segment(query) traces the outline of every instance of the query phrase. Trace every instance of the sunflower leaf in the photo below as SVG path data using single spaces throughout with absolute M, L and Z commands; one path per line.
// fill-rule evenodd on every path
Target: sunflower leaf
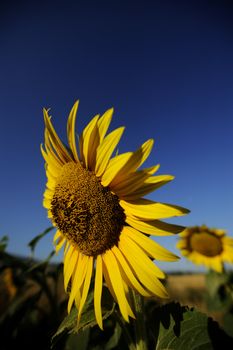
M 122 332 L 122 330 L 119 324 L 117 322 L 116 325 L 114 329 L 113 335 L 110 338 L 106 344 L 104 348 L 104 350 L 110 350 L 116 348 L 117 345 L 120 339 Z
M 83 310 L 81 318 L 79 324 L 77 324 L 78 310 L 74 306 L 70 313 L 65 318 L 62 322 L 57 331 L 52 338 L 52 343 L 51 347 L 53 348 L 58 341 L 62 338 L 68 334 L 72 334 L 77 333 L 84 331 L 93 326 L 97 325 L 94 310 L 94 293 L 92 290 L 89 294 Z M 102 292 L 102 314 L 103 320 L 107 319 L 113 312 L 115 308 L 115 304 L 107 288 L 105 286 Z
M 34 253 L 35 249 L 35 248 L 37 244 L 40 240 L 42 238 L 46 235 L 53 229 L 54 229 L 54 226 L 50 226 L 52 227 L 49 227 L 32 239 L 28 244 L 29 248 L 30 247 L 32 255 Z
M 158 308 L 156 308 L 155 318 L 156 316 L 157 329 L 159 332 L 157 335 L 157 343 L 155 349 L 160 350 L 164 349 L 169 350 L 179 349 L 180 350 L 200 350 L 209 349 L 207 350 L 215 349 L 221 344 L 222 348 L 224 348 L 224 344 L 229 349 L 233 344 L 233 338 L 229 337 L 218 325 L 218 324 L 206 315 L 193 309 L 189 309 L 188 307 L 183 307 L 176 303 L 171 303 Z

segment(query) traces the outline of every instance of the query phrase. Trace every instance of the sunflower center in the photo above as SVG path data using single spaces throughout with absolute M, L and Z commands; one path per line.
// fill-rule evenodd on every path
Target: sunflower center
M 78 247 L 80 251 L 86 255 L 92 256 L 96 256 L 103 253 L 118 243 L 120 234 L 124 224 L 125 219 L 125 215 L 123 210 L 119 203 L 118 197 L 111 192 L 108 187 L 103 187 L 99 180 L 93 172 L 83 168 L 81 164 L 70 162 L 63 166 L 61 173 L 57 181 L 51 205 L 51 211 L 53 216 L 53 220 L 59 229 L 69 241 Z
M 195 233 L 191 236 L 190 241 L 190 245 L 192 250 L 196 251 L 199 253 L 208 257 L 213 257 L 219 255 L 222 251 L 222 247 L 221 238 L 207 232 L 202 232 L 204 233 Z

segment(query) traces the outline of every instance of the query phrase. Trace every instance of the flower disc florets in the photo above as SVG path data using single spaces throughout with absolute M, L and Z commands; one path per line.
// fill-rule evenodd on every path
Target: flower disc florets
M 191 250 L 193 250 L 199 253 L 208 257 L 213 257 L 217 256 L 221 253 L 223 249 L 221 241 L 221 237 L 215 235 L 210 232 L 212 231 L 206 230 L 206 232 L 195 232 L 191 235 L 190 240 L 190 246 Z
M 118 243 L 119 237 L 124 224 L 125 216 L 124 212 L 119 203 L 118 197 L 111 192 L 108 187 L 103 187 L 101 183 L 94 173 L 84 168 L 79 163 L 69 162 L 63 166 L 60 175 L 57 180 L 53 198 L 51 202 L 51 210 L 55 224 L 68 240 L 72 242 L 83 254 L 91 256 L 96 256 L 103 253 Z

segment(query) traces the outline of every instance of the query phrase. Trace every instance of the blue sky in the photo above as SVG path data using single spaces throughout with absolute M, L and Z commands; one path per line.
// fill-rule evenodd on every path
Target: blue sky
M 1 3 L 0 14 L 0 109 L 1 113 L 0 146 L 1 157 L 0 236 L 7 234 L 10 240 L 8 251 L 22 255 L 29 255 L 27 244 L 34 236 L 50 226 L 42 201 L 45 183 L 44 164 L 39 150 L 44 131 L 42 107 L 50 107 L 56 129 L 65 141 L 66 118 L 73 103 L 79 98 L 80 106 L 77 126 L 79 132 L 93 116 L 113 106 L 115 110 L 112 128 L 125 125 L 126 129 L 119 147 L 120 152 L 134 150 L 148 138 L 155 138 L 155 147 L 146 165 L 161 164 L 159 174 L 171 174 L 175 176 L 174 181 L 149 196 L 155 200 L 184 206 L 192 210 L 188 216 L 168 220 L 186 226 L 203 224 L 224 229 L 233 237 L 233 163 L 232 159 L 233 135 L 233 6 L 227 1 L 48 1 L 14 1 L 5 5 Z M 45 258 L 52 248 L 52 236 L 48 236 L 37 246 L 36 257 Z M 196 269 L 182 258 L 179 263 L 160 265 L 166 269 Z M 173 252 L 178 253 L 175 247 L 177 236 L 157 240 Z

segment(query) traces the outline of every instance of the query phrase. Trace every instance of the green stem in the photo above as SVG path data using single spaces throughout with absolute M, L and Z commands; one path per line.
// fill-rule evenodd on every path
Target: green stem
M 124 337 L 127 343 L 129 350 L 136 350 L 136 348 L 134 344 L 130 333 L 128 329 L 126 324 L 125 323 L 122 319 L 118 312 L 115 310 L 113 314 L 116 320 L 120 326 L 122 330 L 123 334 Z
M 139 350 L 147 350 L 147 335 L 145 322 L 144 313 L 144 300 L 142 296 L 135 291 L 132 291 L 134 306 L 135 315 L 136 319 L 134 321 L 135 336 L 136 342 L 136 349 Z

